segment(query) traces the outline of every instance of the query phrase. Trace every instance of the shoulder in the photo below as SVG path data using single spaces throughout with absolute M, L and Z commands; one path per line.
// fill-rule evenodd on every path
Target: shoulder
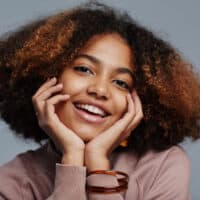
M 178 146 L 174 146 L 170 148 L 161 152 L 149 151 L 143 156 L 139 159 L 137 157 L 134 153 L 129 151 L 127 152 L 116 154 L 113 160 L 114 165 L 114 169 L 126 172 L 130 178 L 129 184 L 133 189 L 136 194 L 138 190 L 138 195 L 143 199 L 163 199 L 167 200 L 169 199 L 184 200 L 188 200 L 190 196 L 189 186 L 190 178 L 190 162 L 187 154 L 182 147 Z
M 29 195 L 38 194 L 38 190 L 42 193 L 39 195 L 44 195 L 48 193 L 52 190 L 53 184 L 54 170 L 55 164 L 51 157 L 48 153 L 46 144 L 45 146 L 33 151 L 32 150 L 18 155 L 12 160 L 6 163 L 0 167 L 0 195 L 6 196 L 8 199 L 12 199 L 16 197 L 20 197 L 24 192 Z
M 26 173 L 26 168 L 27 170 L 26 163 L 30 162 L 31 158 L 31 156 L 32 152 L 30 151 L 27 152 L 19 154 L 13 159 L 6 163 L 1 166 L 0 167 L 0 177 L 4 177 L 3 176 L 7 177 L 11 176 L 10 177 L 24 176 Z
M 188 199 L 190 192 L 189 193 L 190 173 L 190 161 L 187 154 L 182 147 L 178 146 L 174 146 L 169 149 L 161 152 L 152 152 L 154 151 L 149 152 L 142 158 L 139 160 L 137 168 L 139 169 L 138 178 L 143 188 L 145 194 L 147 194 L 152 197 L 159 195 L 164 195 L 161 197 L 166 197 L 166 199 Z
M 0 167 L 0 180 L 4 180 L 0 182 L 0 188 L 7 183 L 7 185 L 13 185 L 18 184 L 16 185 L 22 184 L 28 180 L 35 180 L 35 175 L 40 176 L 46 176 L 49 172 L 50 166 L 50 162 L 48 159 L 48 155 L 47 150 L 46 152 L 47 146 L 45 145 L 35 150 L 30 150 L 26 152 L 19 154 L 12 160 L 8 162 L 1 166 Z
M 149 171 L 153 171 L 157 173 L 164 168 L 170 168 L 175 170 L 176 168 L 178 171 L 179 167 L 180 167 L 185 170 L 189 171 L 190 169 L 190 161 L 188 156 L 184 149 L 180 146 L 174 146 L 166 150 L 160 152 L 152 151 L 147 152 L 146 154 L 139 159 L 137 161 L 136 169 L 143 169 L 142 172 L 144 169 L 144 172 Z
M 6 174 L 11 173 L 11 174 L 13 173 L 23 175 L 28 174 L 27 170 L 29 169 L 33 170 L 33 168 L 41 162 L 37 162 L 43 159 L 42 158 L 46 148 L 46 145 L 35 150 L 30 150 L 19 154 L 13 159 L 6 163 L 1 166 L 0 167 L 0 175 L 4 174 L 5 172 Z
M 6 197 L 6 199 L 12 199 L 16 198 L 21 199 L 22 197 L 22 193 L 21 188 L 23 187 L 25 180 L 29 179 L 28 178 L 28 174 L 27 170 L 26 163 L 30 162 L 30 152 L 28 152 L 21 154 L 17 155 L 14 159 L 8 162 L 1 166 L 0 167 L 0 197 Z
M 154 171 L 158 171 L 164 166 L 171 166 L 175 168 L 179 166 L 180 165 L 188 169 L 190 168 L 190 161 L 188 156 L 184 149 L 180 146 L 177 145 L 170 148 L 166 150 L 160 152 L 152 151 L 147 152 L 147 153 L 138 159 L 136 155 L 132 152 L 130 151 L 122 153 L 117 154 L 117 152 L 112 158 L 112 162 L 115 164 L 113 165 L 118 167 L 118 166 L 122 168 L 132 168 L 129 170 L 138 171 L 143 171 L 145 172 L 150 170 Z
M 167 178 L 164 176 L 167 176 L 172 179 L 174 179 L 170 181 L 173 183 L 178 185 L 176 187 L 186 186 L 183 184 L 189 184 L 190 174 L 190 162 L 189 158 L 187 154 L 183 148 L 179 146 L 175 146 L 168 150 L 161 160 L 161 166 L 159 167 L 159 171 L 158 176 L 160 177 Z
M 179 146 L 174 146 L 164 151 L 160 152 L 151 151 L 146 154 L 140 159 L 139 164 L 143 164 L 148 162 L 156 167 L 156 166 L 159 168 L 163 166 L 163 165 L 167 165 L 174 164 L 171 166 L 177 166 L 181 165 L 186 167 L 187 169 L 190 165 L 189 157 L 183 148 Z M 175 161 L 177 162 L 174 162 Z
M 115 153 L 112 158 L 111 161 L 115 168 L 118 168 L 123 169 L 126 171 L 132 172 L 136 174 L 150 174 L 147 172 L 157 173 L 164 168 L 168 168 L 169 167 L 178 170 L 180 166 L 183 170 L 188 172 L 189 174 L 190 168 L 190 161 L 188 156 L 184 149 L 180 146 L 177 145 L 170 148 L 166 150 L 160 152 L 152 151 L 147 152 L 147 153 L 138 159 L 136 155 L 133 152 L 129 151 L 121 153 Z
M 190 173 L 190 162 L 189 158 L 187 154 L 183 148 L 179 146 L 174 146 L 164 151 L 160 152 L 151 151 L 146 154 L 138 161 L 137 168 L 144 169 L 143 173 L 150 172 L 156 176 L 154 177 L 163 176 L 163 174 L 168 174 L 169 176 L 171 172 L 174 176 L 178 175 L 187 176 L 189 177 Z

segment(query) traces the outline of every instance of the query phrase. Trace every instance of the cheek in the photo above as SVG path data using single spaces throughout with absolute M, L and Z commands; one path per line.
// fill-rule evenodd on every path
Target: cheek
M 117 112 L 120 116 L 124 114 L 127 110 L 127 105 L 126 94 L 122 93 L 116 92 L 114 97 L 115 103 L 115 108 Z
M 69 84 L 64 84 L 63 89 L 63 93 L 71 95 L 81 92 L 83 89 L 83 85 L 80 84 L 76 82 L 74 83 L 71 82 L 70 84 L 68 83 Z
M 64 94 L 68 94 L 72 95 L 78 93 L 79 93 L 84 90 L 85 86 L 86 88 L 86 84 L 85 82 L 78 79 L 76 79 L 73 77 L 68 77 L 68 79 L 64 79 L 66 80 L 62 81 L 63 85 L 63 90 L 62 90 Z

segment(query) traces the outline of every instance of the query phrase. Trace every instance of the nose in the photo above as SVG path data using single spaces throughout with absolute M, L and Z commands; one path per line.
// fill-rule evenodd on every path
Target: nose
M 89 85 L 87 89 L 87 93 L 92 96 L 93 96 L 98 99 L 107 100 L 110 96 L 110 94 L 109 90 L 108 85 L 107 85 L 105 80 L 101 80 L 100 82 L 99 80 L 94 82 L 93 82 Z

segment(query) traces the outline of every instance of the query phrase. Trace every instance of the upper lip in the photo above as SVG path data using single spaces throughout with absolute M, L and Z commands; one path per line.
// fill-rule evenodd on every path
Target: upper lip
M 78 101 L 74 101 L 73 104 L 86 104 L 91 105 L 97 107 L 102 110 L 106 113 L 106 116 L 111 115 L 111 112 L 106 108 L 108 107 L 106 107 L 102 104 L 92 101 L 86 100 L 76 100 Z

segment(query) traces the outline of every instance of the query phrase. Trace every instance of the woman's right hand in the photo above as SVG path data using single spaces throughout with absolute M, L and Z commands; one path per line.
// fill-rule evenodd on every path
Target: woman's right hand
M 65 126 L 60 120 L 55 112 L 55 108 L 56 104 L 67 101 L 71 97 L 66 94 L 61 94 L 62 84 L 58 84 L 55 77 L 42 84 L 41 86 L 35 93 L 32 98 L 33 105 L 38 119 L 38 124 L 53 141 L 55 145 L 63 155 L 62 162 L 68 164 L 74 164 L 83 165 L 84 159 L 84 151 L 85 145 L 83 140 L 79 137 L 70 129 Z

